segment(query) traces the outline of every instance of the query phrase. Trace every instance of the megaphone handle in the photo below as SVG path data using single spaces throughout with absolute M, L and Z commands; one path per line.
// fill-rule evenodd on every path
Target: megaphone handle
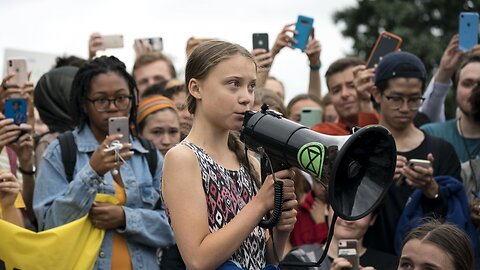
M 278 222 L 280 218 L 282 213 L 283 197 L 283 182 L 281 181 L 275 181 L 274 184 L 275 197 L 274 198 L 274 208 L 270 216 L 267 220 L 263 219 L 260 221 L 259 226 L 263 228 L 271 228 L 275 226 Z

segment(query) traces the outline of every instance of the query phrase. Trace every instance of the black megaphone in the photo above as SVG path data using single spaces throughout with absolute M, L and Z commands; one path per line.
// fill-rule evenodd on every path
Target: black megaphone
M 300 168 L 314 176 L 319 182 L 323 172 L 329 171 L 329 183 L 323 183 L 327 188 L 330 203 L 336 215 L 346 220 L 357 220 L 369 214 L 379 205 L 393 181 L 393 177 L 396 164 L 396 146 L 392 135 L 387 129 L 379 125 L 372 125 L 359 129 L 351 135 L 345 136 L 331 136 L 319 133 L 297 123 L 282 117 L 278 112 L 268 110 L 268 106 L 263 106 L 261 111 L 255 113 L 250 111 L 246 112 L 241 133 L 241 139 L 248 149 L 257 152 L 263 152 L 270 158 L 274 172 L 284 168 L 295 167 Z

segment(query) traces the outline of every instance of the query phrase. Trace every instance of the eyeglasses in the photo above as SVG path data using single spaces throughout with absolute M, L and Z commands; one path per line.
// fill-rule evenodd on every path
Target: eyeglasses
M 132 97 L 133 96 L 118 96 L 111 99 L 104 97 L 93 99 L 86 98 L 86 100 L 92 103 L 97 111 L 100 112 L 104 112 L 108 110 L 112 102 L 118 110 L 123 110 L 127 109 L 130 105 Z
M 408 108 L 413 111 L 413 110 L 417 110 L 422 104 L 425 99 L 426 98 L 420 97 L 411 97 L 407 98 L 400 96 L 385 96 L 388 102 L 391 109 L 396 110 L 402 107 L 405 101 L 406 100 Z

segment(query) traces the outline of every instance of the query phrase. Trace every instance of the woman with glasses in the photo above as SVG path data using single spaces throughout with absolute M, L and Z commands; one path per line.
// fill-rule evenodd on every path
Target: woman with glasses
M 126 70 L 125 65 L 115 57 L 99 57 L 85 64 L 77 73 L 73 81 L 70 101 L 71 115 L 76 127 L 73 132 L 76 144 L 76 160 L 72 182 L 67 180 L 58 140 L 51 143 L 45 153 L 39 169 L 35 190 L 33 206 L 38 222 L 39 230 L 45 230 L 66 224 L 89 214 L 89 219 L 96 228 L 107 230 L 95 264 L 95 269 L 157 269 L 156 248 L 170 246 L 175 242 L 159 197 L 160 178 L 163 160 L 157 152 L 158 162 L 155 173 L 152 177 L 145 154 L 147 150 L 135 136 L 136 101 L 137 91 L 135 82 Z M 127 143 L 119 143 L 123 135 L 116 134 L 108 135 L 108 124 L 111 117 L 128 117 L 130 125 L 130 135 Z M 119 204 L 95 202 L 95 197 L 99 192 L 114 196 Z

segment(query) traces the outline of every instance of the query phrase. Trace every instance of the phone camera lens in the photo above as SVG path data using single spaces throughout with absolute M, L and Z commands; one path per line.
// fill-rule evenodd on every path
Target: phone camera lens
M 9 66 L 11 67 L 13 65 L 12 60 L 9 60 Z

